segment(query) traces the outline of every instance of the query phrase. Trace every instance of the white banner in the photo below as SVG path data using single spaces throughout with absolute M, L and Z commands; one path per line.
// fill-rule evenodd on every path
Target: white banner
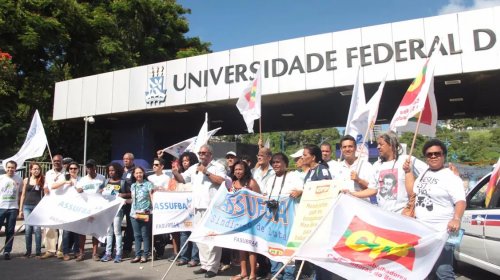
M 102 195 L 91 193 L 92 194 L 84 193 L 69 192 L 63 195 L 49 195 L 44 197 L 25 221 L 25 224 L 35 226 L 41 226 L 50 228 L 66 230 L 85 235 L 91 235 L 97 238 L 105 236 L 108 228 L 112 223 L 114 218 L 121 207 L 124 201 L 123 199 L 118 197 L 111 201 L 106 200 Z
M 386 211 L 363 200 L 347 195 L 341 195 L 317 229 L 298 251 L 296 255 L 297 259 L 304 259 L 348 279 L 424 279 L 429 273 L 440 254 L 448 236 L 447 232 L 438 232 L 426 226 L 414 219 Z
M 192 202 L 192 192 L 155 192 L 153 196 L 153 235 L 184 231 L 191 231 L 193 226 L 193 214 L 194 210 L 191 206 Z

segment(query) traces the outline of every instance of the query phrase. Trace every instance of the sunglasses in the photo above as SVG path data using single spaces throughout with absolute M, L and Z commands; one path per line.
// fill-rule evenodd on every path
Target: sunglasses
M 200 156 L 203 155 L 207 155 L 211 152 L 198 152 L 198 156 L 199 154 Z
M 78 170 L 78 168 L 69 168 L 69 170 Z
M 152 165 L 154 166 L 160 166 L 160 164 L 156 163 L 154 164 Z
M 428 158 L 436 157 L 440 157 L 444 154 L 441 152 L 428 152 L 424 155 Z

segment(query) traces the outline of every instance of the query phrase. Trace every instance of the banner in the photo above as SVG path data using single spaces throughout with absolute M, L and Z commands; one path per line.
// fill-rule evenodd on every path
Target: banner
M 163 149 L 163 151 L 168 153 L 175 157 L 175 158 L 179 158 L 181 154 L 185 152 L 187 148 L 193 145 L 193 142 L 196 142 L 197 136 L 195 136 L 177 143 L 173 145 Z M 217 131 L 221 129 L 221 127 L 219 127 L 213 130 L 207 132 L 208 138 L 209 138 L 214 135 Z M 199 151 L 195 151 L 196 154 Z
M 42 122 L 37 109 L 34 115 L 29 129 L 25 140 L 22 146 L 18 152 L 13 156 L 2 161 L 2 164 L 5 170 L 7 162 L 12 160 L 17 163 L 17 168 L 20 168 L 24 163 L 26 159 L 34 158 L 42 156 L 48 143 Z
M 192 198 L 192 192 L 155 192 L 153 196 L 153 235 L 184 231 L 191 231 L 193 226 L 193 214 L 194 210 L 191 206 Z
M 438 232 L 426 226 L 414 219 L 386 211 L 363 200 L 347 195 L 341 195 L 329 212 L 324 220 L 309 239 L 305 241 L 296 254 L 296 258 L 306 260 L 348 279 L 423 279 L 428 275 L 440 254 L 448 236 L 447 232 Z
M 97 238 L 105 236 L 108 228 L 112 223 L 114 218 L 124 202 L 122 198 L 117 197 L 111 201 L 106 200 L 101 194 L 68 192 L 63 195 L 49 195 L 44 197 L 25 221 L 25 225 L 39 226 L 57 229 L 62 229 L 85 235 L 91 235 Z
M 299 248 L 302 243 L 314 230 L 326 214 L 342 189 L 347 188 L 343 186 L 345 181 L 335 180 L 325 180 L 319 181 L 309 182 L 305 184 L 302 196 L 297 208 L 294 220 L 299 222 L 294 223 L 287 244 L 285 255 L 290 257 Z
M 205 243 L 211 246 L 217 246 L 239 250 L 254 252 L 264 255 L 273 260 L 279 261 L 283 261 L 287 259 L 284 255 L 288 238 L 294 221 L 294 216 L 295 200 L 289 197 L 280 198 L 278 207 L 272 210 L 266 206 L 267 198 L 259 194 L 246 189 L 242 189 L 234 193 L 229 193 L 225 187 L 220 187 L 209 208 L 199 223 L 195 227 L 190 237 L 190 241 Z

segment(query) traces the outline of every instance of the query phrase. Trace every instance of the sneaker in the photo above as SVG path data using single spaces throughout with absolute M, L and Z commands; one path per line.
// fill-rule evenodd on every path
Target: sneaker
M 56 255 L 58 259 L 63 259 L 64 255 L 61 251 L 57 251 Z
M 41 259 L 47 259 L 55 256 L 55 254 L 51 252 L 48 251 L 44 253 L 40 258 Z
M 231 268 L 232 267 L 228 264 L 221 264 L 219 271 L 225 271 Z
M 101 257 L 100 259 L 99 256 L 100 255 L 94 254 L 92 258 L 94 261 L 101 261 Z
M 11 259 L 10 254 L 11 253 L 4 253 L 4 260 L 10 260 Z
M 122 259 L 121 256 L 122 255 L 116 255 L 114 259 L 114 263 L 120 263 Z
M 99 260 L 102 262 L 107 262 L 112 260 L 112 258 L 111 254 L 107 254 L 107 253 Z

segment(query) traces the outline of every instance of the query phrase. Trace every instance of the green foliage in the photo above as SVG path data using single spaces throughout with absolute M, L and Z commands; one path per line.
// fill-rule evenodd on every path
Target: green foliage
M 80 160 L 83 152 L 74 148 L 83 146 L 82 123 L 75 124 L 51 121 L 54 85 L 59 81 L 142 65 L 174 59 L 180 55 L 184 57 L 210 52 L 209 43 L 202 42 L 197 38 L 185 38 L 189 29 L 187 19 L 183 16 L 190 11 L 173 1 L 153 0 L 94 1 L 50 0 L 34 0 L 30 1 L 0 1 L 0 48 L 13 56 L 8 69 L 0 62 L 0 99 L 2 106 L 0 113 L 0 142 L 12 144 L 0 146 L 0 157 L 9 156 L 15 153 L 24 140 L 34 111 L 39 110 L 53 152 L 62 152 Z M 93 134 L 96 129 L 90 129 L 88 151 L 97 151 L 104 157 L 109 156 L 109 132 L 100 130 Z

